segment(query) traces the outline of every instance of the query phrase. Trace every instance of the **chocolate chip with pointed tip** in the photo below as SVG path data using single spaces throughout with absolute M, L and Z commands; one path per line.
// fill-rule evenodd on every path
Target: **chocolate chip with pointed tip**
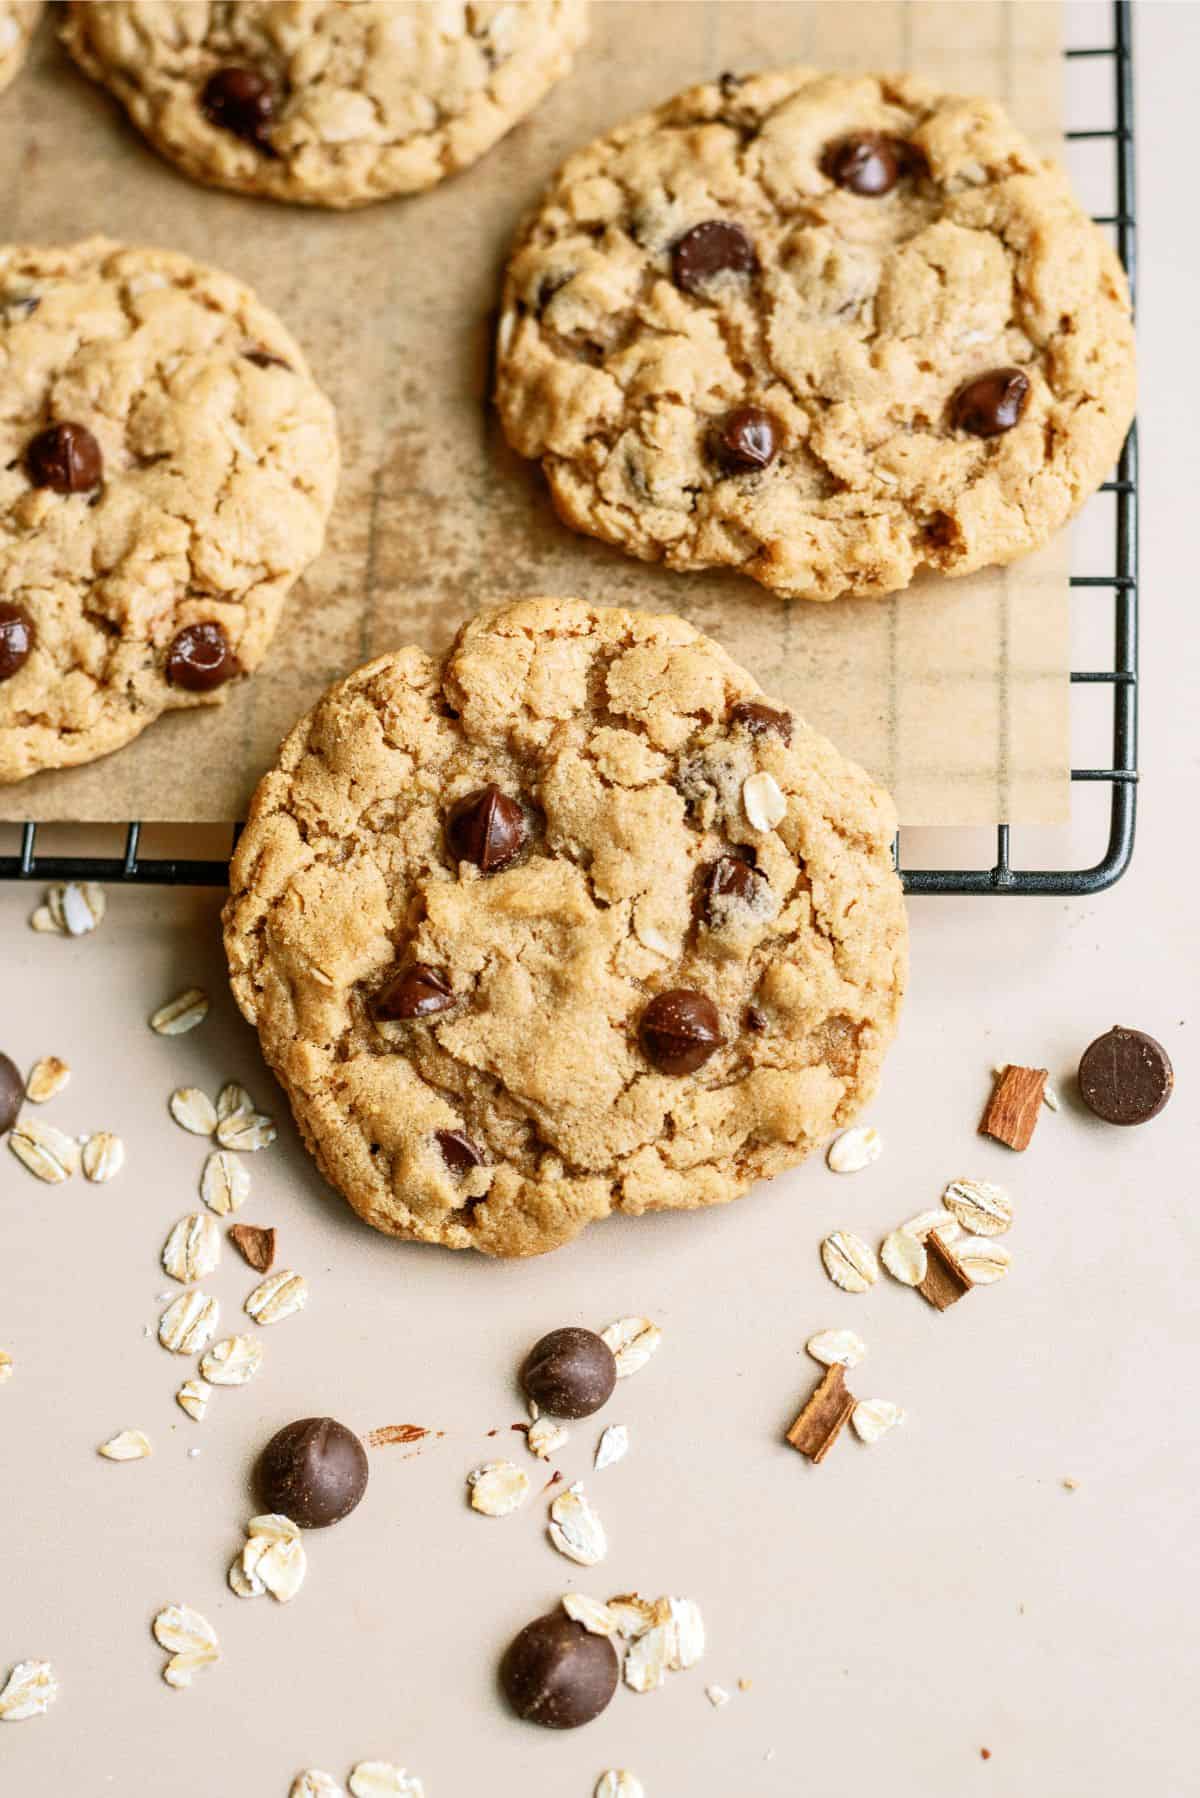
M 786 743 L 790 743 L 793 731 L 793 720 L 790 714 L 752 700 L 744 700 L 734 704 L 729 713 L 729 721 L 732 726 L 741 726 L 754 736 L 769 734 L 777 735 Z
M 639 1028 L 642 1045 L 649 1060 L 665 1074 L 682 1075 L 694 1072 L 706 1063 L 722 1042 L 719 1013 L 710 998 L 692 989 L 675 988 L 656 995 L 643 1012 Z
M 262 1451 L 256 1470 L 256 1485 L 269 1512 L 283 1514 L 302 1529 L 324 1528 L 344 1518 L 359 1505 L 368 1485 L 369 1469 L 365 1449 L 356 1434 L 330 1417 L 301 1419 L 280 1429 Z
M 672 249 L 672 274 L 677 287 L 692 295 L 701 294 L 713 278 L 724 273 L 748 274 L 758 270 L 758 258 L 753 242 L 742 226 L 734 221 L 716 219 L 702 222 L 692 227 L 677 240 Z
M 32 439 L 26 450 L 26 465 L 29 476 L 35 487 L 48 488 L 61 493 L 88 492 L 100 483 L 103 472 L 103 458 L 97 439 L 85 425 L 67 421 L 47 427 Z
M 951 417 L 954 428 L 979 437 L 990 438 L 1007 432 L 1018 424 L 1026 408 L 1030 391 L 1030 379 L 1020 368 L 1009 367 L 990 371 L 967 382 L 958 389 L 951 402 Z
M 453 1173 L 461 1175 L 483 1164 L 483 1155 L 473 1142 L 462 1132 L 447 1130 L 435 1131 L 435 1137 L 447 1167 Z
M 592 1633 L 558 1609 L 527 1624 L 511 1642 L 500 1663 L 500 1682 L 508 1701 L 519 1717 L 547 1728 L 565 1729 L 587 1724 L 603 1712 L 615 1692 L 619 1674 L 618 1654 L 608 1637 Z
M 446 825 L 447 843 L 456 860 L 473 862 L 485 875 L 508 867 L 524 847 L 529 832 L 521 806 L 492 783 L 463 797 L 451 808 Z
M 617 1379 L 616 1361 L 612 1351 L 600 1335 L 579 1326 L 566 1326 L 553 1330 L 539 1340 L 527 1354 L 519 1375 L 523 1391 L 543 1411 L 560 1418 L 579 1419 L 593 1414 L 609 1400 Z
M 707 869 L 704 880 L 705 917 L 710 926 L 726 911 L 720 901 L 730 900 L 748 904 L 752 902 L 762 878 L 746 860 L 736 855 L 726 855 L 719 858 Z
M 455 1006 L 455 997 L 443 975 L 425 964 L 414 963 L 391 980 L 376 997 L 372 1009 L 377 1020 L 386 1022 L 411 1020 L 439 1013 Z

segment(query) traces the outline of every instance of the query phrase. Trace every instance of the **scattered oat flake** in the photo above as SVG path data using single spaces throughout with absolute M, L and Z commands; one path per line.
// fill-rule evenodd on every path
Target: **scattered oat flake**
M 107 901 L 104 889 L 94 882 L 69 883 L 60 888 L 52 888 L 46 896 L 50 909 L 65 933 L 73 937 L 85 935 L 96 929 L 105 916 Z
M 885 1269 L 898 1281 L 907 1286 L 916 1287 L 925 1279 L 928 1266 L 928 1257 L 924 1243 L 904 1229 L 897 1229 L 889 1234 L 881 1245 L 880 1260 Z
M 168 1275 L 183 1284 L 189 1285 L 213 1272 L 218 1263 L 220 1252 L 220 1237 L 215 1219 L 207 1213 L 192 1213 L 179 1220 L 169 1233 L 161 1253 L 161 1265 Z
M 1048 1082 L 1043 1089 L 1043 1103 L 1054 1112 L 1060 1111 L 1061 1103 L 1056 1091 Z
M 288 1268 L 267 1276 L 250 1294 L 245 1301 L 244 1309 L 255 1321 L 265 1326 L 281 1321 L 303 1309 L 308 1300 L 308 1286 L 303 1277 Z
M 272 1227 L 265 1228 L 251 1225 L 236 1224 L 229 1227 L 228 1235 L 235 1248 L 249 1266 L 261 1273 L 267 1273 L 271 1268 L 275 1254 L 276 1230 Z
M 209 997 L 201 988 L 193 987 L 182 991 L 154 1012 L 149 1021 L 151 1029 L 162 1036 L 176 1036 L 186 1033 L 201 1023 L 209 1011 Z
M 1003 1233 L 1011 1227 L 1013 1213 L 1011 1201 L 1003 1188 L 991 1182 L 961 1178 L 948 1183 L 942 1201 L 958 1223 L 966 1230 L 978 1236 L 992 1237 Z
M 264 1351 L 258 1340 L 249 1335 L 235 1335 L 216 1342 L 203 1356 L 200 1366 L 201 1375 L 211 1386 L 237 1386 L 246 1384 L 257 1374 L 262 1364 Z
M 670 1597 L 664 1601 L 667 1608 L 667 1628 L 670 1636 L 669 1665 L 673 1670 L 686 1670 L 695 1664 L 704 1654 L 706 1643 L 706 1632 L 699 1607 L 693 1600 Z
M 63 927 L 58 921 L 48 904 L 43 904 L 38 906 L 30 916 L 29 921 L 30 928 L 39 933 L 54 934 L 65 934 Z
M 80 1166 L 80 1148 L 75 1139 L 54 1126 L 22 1115 L 13 1126 L 9 1136 L 10 1149 L 28 1170 L 45 1183 L 59 1185 L 74 1176 Z
M 1062 1485 L 1065 1490 L 1072 1492 L 1076 1491 L 1079 1486 L 1079 1481 L 1073 1477 L 1067 1476 L 1062 1479 Z
M 209 1622 L 198 1612 L 187 1606 L 171 1604 L 158 1613 L 153 1620 L 153 1633 L 160 1646 L 171 1656 L 163 1670 L 163 1678 L 170 1686 L 180 1689 L 190 1685 L 194 1672 L 220 1659 L 220 1652 L 216 1633 Z
M 543 1418 L 530 1425 L 526 1433 L 527 1445 L 532 1453 L 543 1460 L 549 1461 L 555 1453 L 569 1441 L 569 1432 L 563 1427 L 550 1418 Z
M 12 1377 L 13 1370 L 13 1361 L 11 1355 L 6 1351 L 0 1350 L 0 1385 Z
M 773 776 L 766 772 L 758 772 L 746 778 L 742 787 L 742 803 L 748 821 L 756 831 L 772 831 L 786 816 L 787 803 L 784 793 Z
M 619 1633 L 627 1640 L 635 1640 L 646 1633 L 656 1622 L 662 1621 L 657 1604 L 643 1599 L 638 1594 L 621 1594 L 609 1600 L 608 1609 L 616 1621 Z
M 421 1780 L 392 1763 L 381 1761 L 359 1762 L 350 1773 L 349 1789 L 354 1798 L 424 1798 L 424 1788 Z
M 942 1208 L 923 1211 L 901 1225 L 900 1229 L 924 1243 L 930 1234 L 936 1234 L 946 1244 L 953 1243 L 961 1234 L 960 1227 L 950 1212 Z
M 848 1293 L 863 1293 L 875 1284 L 878 1278 L 878 1263 L 874 1252 L 866 1242 L 852 1232 L 836 1231 L 824 1239 L 821 1245 L 821 1257 L 827 1273 L 833 1282 Z
M 648 1319 L 637 1317 L 626 1317 L 612 1323 L 600 1334 L 614 1355 L 618 1380 L 627 1377 L 643 1368 L 657 1349 L 662 1339 L 662 1331 Z
M 122 1139 L 114 1133 L 103 1131 L 89 1136 L 83 1147 L 81 1157 L 83 1173 L 88 1180 L 94 1183 L 105 1183 L 115 1177 L 123 1168 L 125 1160 L 125 1147 Z
M 289 1790 L 289 1798 L 345 1798 L 344 1789 L 330 1774 L 318 1769 L 306 1769 L 296 1776 Z
M 289 1602 L 299 1591 L 307 1571 L 306 1555 L 299 1529 L 292 1520 L 281 1514 L 265 1514 L 252 1519 L 247 1527 L 247 1540 L 242 1551 L 229 1568 L 229 1584 L 240 1597 L 260 1596 L 265 1590 L 280 1603 Z
M 216 1102 L 216 1112 L 218 1120 L 223 1122 L 237 1114 L 246 1114 L 254 1112 L 254 1103 L 250 1094 L 240 1083 L 231 1081 L 224 1084 L 219 1091 Z
M 628 1451 L 630 1443 L 628 1427 L 622 1424 L 612 1424 L 603 1431 L 596 1448 L 594 1463 L 595 1470 L 599 1471 L 617 1463 L 624 1458 Z
M 872 1126 L 857 1126 L 843 1132 L 833 1140 L 827 1152 L 826 1160 L 830 1170 L 840 1174 L 861 1171 L 879 1159 L 883 1151 L 883 1141 L 878 1131 Z
M 176 1401 L 189 1417 L 196 1421 L 203 1421 L 206 1414 L 209 1397 L 209 1389 L 202 1380 L 192 1379 L 183 1383 L 176 1393 Z
M 189 1354 L 199 1353 L 211 1339 L 219 1319 L 220 1309 L 218 1301 L 195 1289 L 178 1296 L 161 1315 L 158 1328 L 158 1339 L 163 1347 L 174 1353 Z
M 954 1246 L 954 1256 L 973 1286 L 995 1283 L 1008 1273 L 1012 1254 L 1005 1245 L 985 1237 L 966 1235 Z
M 857 1401 L 851 1414 L 851 1424 L 859 1438 L 865 1443 L 873 1444 L 903 1420 L 905 1414 L 900 1407 L 889 1401 L 877 1399 Z
M 832 1329 L 821 1332 L 809 1339 L 806 1345 L 807 1352 L 816 1360 L 826 1366 L 837 1364 L 850 1368 L 857 1366 L 865 1357 L 867 1350 L 865 1342 L 853 1331 L 844 1329 Z
M 112 1438 L 99 1445 L 97 1452 L 106 1459 L 120 1462 L 131 1461 L 149 1457 L 152 1452 L 150 1441 L 143 1431 L 136 1429 L 130 1429 L 121 1432 Z
M 613 1607 L 581 1593 L 573 1592 L 564 1595 L 561 1601 L 565 1613 L 573 1620 L 580 1623 L 588 1632 L 610 1638 L 623 1634 L 620 1617 Z
M 529 1477 L 514 1464 L 508 1461 L 499 1461 L 485 1464 L 469 1473 L 467 1479 L 470 1505 L 476 1511 L 489 1517 L 504 1517 L 516 1511 L 525 1501 L 529 1492 Z
M 711 1684 L 705 1687 L 705 1696 L 715 1710 L 721 1708 L 730 1701 L 731 1694 L 722 1686 L 715 1684 Z
M 551 1540 L 560 1553 L 580 1565 L 590 1566 L 598 1564 L 607 1555 L 607 1541 L 603 1526 L 588 1500 L 581 1482 L 575 1482 L 551 1503 L 549 1531 Z
M 664 1625 L 659 1624 L 652 1627 L 632 1643 L 625 1657 L 623 1671 L 625 1683 L 634 1691 L 642 1693 L 658 1689 L 663 1683 L 668 1668 L 670 1649 L 669 1633 Z
M 627 1770 L 611 1769 L 602 1774 L 595 1788 L 594 1798 L 645 1798 L 645 1790 L 641 1782 Z
M 184 1087 L 175 1090 L 170 1096 L 169 1107 L 172 1116 L 182 1128 L 197 1135 L 211 1136 L 217 1125 L 217 1116 L 211 1101 L 203 1091 L 194 1087 Z
M 26 1098 L 34 1103 L 40 1104 L 49 1101 L 65 1088 L 70 1080 L 71 1070 L 67 1063 L 54 1055 L 38 1059 L 31 1071 L 26 1086 Z
M 50 1662 L 42 1660 L 27 1660 L 16 1663 L 0 1693 L 0 1721 L 13 1722 L 29 1719 L 44 1714 L 58 1696 L 59 1688 L 56 1676 Z
M 227 1215 L 239 1209 L 249 1195 L 250 1187 L 250 1174 L 244 1163 L 226 1150 L 214 1150 L 206 1159 L 200 1182 L 201 1196 L 210 1209 L 219 1215 Z
M 277 1130 L 272 1119 L 262 1114 L 238 1111 L 218 1122 L 216 1126 L 217 1141 L 225 1149 L 243 1152 L 256 1152 L 267 1147 L 276 1140 Z

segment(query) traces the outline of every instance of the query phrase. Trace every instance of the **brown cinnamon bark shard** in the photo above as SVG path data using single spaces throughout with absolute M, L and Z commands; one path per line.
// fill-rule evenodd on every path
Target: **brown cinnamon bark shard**
M 988 1135 L 1019 1152 L 1028 1147 L 1039 1117 L 1048 1074 L 1047 1070 L 1008 1065 L 997 1079 L 990 1099 L 979 1127 L 979 1133 Z
M 934 1232 L 926 1238 L 927 1269 L 925 1277 L 916 1288 L 935 1309 L 943 1312 L 971 1289 L 972 1283 L 953 1253 Z
M 236 1224 L 229 1227 L 228 1236 L 245 1261 L 258 1272 L 265 1273 L 271 1269 L 275 1254 L 275 1229 L 242 1224 Z
M 845 1370 L 842 1364 L 836 1363 L 830 1366 L 788 1431 L 786 1437 L 787 1442 L 817 1465 L 822 1461 L 851 1415 L 856 1401 L 845 1385 Z

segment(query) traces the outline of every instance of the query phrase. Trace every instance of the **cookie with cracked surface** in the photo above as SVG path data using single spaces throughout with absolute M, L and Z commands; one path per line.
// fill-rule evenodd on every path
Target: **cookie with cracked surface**
M 1035 153 L 992 101 L 942 95 L 916 77 L 841 77 L 794 67 L 694 88 L 572 156 L 523 226 L 508 266 L 498 338 L 497 404 L 511 445 L 542 463 L 557 510 L 569 526 L 680 570 L 733 567 L 782 595 L 822 600 L 904 589 L 923 567 L 954 575 L 1009 561 L 1047 541 L 1108 474 L 1133 414 L 1134 358 L 1127 285 L 1115 254 L 1073 197 L 1064 173 Z
M 906 923 L 889 847 L 896 822 L 890 800 L 803 722 L 768 701 L 722 649 L 680 619 L 538 598 L 481 615 L 464 626 L 442 664 L 414 647 L 375 660 L 330 690 L 290 735 L 257 793 L 232 866 L 224 933 L 234 993 L 288 1094 L 301 1130 L 322 1171 L 369 1224 L 393 1235 L 506 1256 L 540 1254 L 610 1213 L 694 1208 L 723 1202 L 805 1157 L 870 1096 L 897 1019 L 906 968 Z
M 0 91 L 4 90 L 14 79 L 24 62 L 30 41 L 43 9 L 42 0 L 0 0 Z
M 14 782 L 43 769 L 87 762 L 121 747 L 166 710 L 216 702 L 260 664 L 291 586 L 321 548 L 336 479 L 338 450 L 333 412 L 286 328 L 241 282 L 180 255 L 95 239 L 73 246 L 0 248 L 0 782 Z
M 283 201 L 345 209 L 424 189 L 471 164 L 533 108 L 568 68 L 586 33 L 586 0 L 524 0 L 523 4 L 427 0 L 298 0 L 285 6 L 269 0 L 159 0 L 153 5 L 74 0 L 61 30 L 66 47 L 84 71 L 111 91 L 156 150 L 197 181 Z

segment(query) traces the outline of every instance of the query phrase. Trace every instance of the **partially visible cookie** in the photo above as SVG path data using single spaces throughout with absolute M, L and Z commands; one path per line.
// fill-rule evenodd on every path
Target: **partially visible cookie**
M 151 6 L 120 0 L 73 0 L 62 28 L 63 41 L 81 68 L 112 91 L 155 148 L 198 181 L 284 201 L 343 208 L 422 190 L 473 163 L 541 100 L 568 68 L 586 33 L 586 0 L 509 0 L 468 4 L 461 0 L 236 0 L 158 0 Z
M 24 61 L 28 45 L 43 9 L 42 0 L 0 0 L 0 91 L 7 87 L 15 77 Z
M 244 284 L 181 255 L 95 239 L 67 248 L 0 248 L 0 782 L 13 782 L 42 769 L 86 762 L 122 746 L 167 709 L 218 702 L 262 661 L 290 586 L 321 548 L 337 475 L 338 447 L 333 413 L 290 334 Z
M 443 664 L 412 647 L 377 659 L 332 688 L 290 735 L 257 793 L 232 866 L 224 934 L 235 996 L 286 1091 L 317 1165 L 369 1224 L 393 1235 L 505 1256 L 543 1253 L 608 1213 L 697 1208 L 726 1201 L 803 1158 L 871 1096 L 897 1019 L 906 970 L 906 917 L 889 847 L 896 823 L 891 802 L 825 740 L 768 699 L 719 646 L 679 619 L 543 598 L 481 615 L 463 627 Z
M 568 160 L 523 228 L 509 262 L 499 333 L 497 400 L 507 437 L 520 454 L 541 460 L 558 513 L 574 528 L 680 570 L 733 567 L 780 594 L 821 600 L 903 589 L 923 567 L 954 575 L 1009 561 L 1047 541 L 1113 467 L 1133 412 L 1134 361 L 1128 290 L 1115 253 L 1075 200 L 1063 172 L 1036 154 L 993 102 L 945 95 L 914 77 L 835 76 L 788 68 L 694 88 L 594 143 Z

